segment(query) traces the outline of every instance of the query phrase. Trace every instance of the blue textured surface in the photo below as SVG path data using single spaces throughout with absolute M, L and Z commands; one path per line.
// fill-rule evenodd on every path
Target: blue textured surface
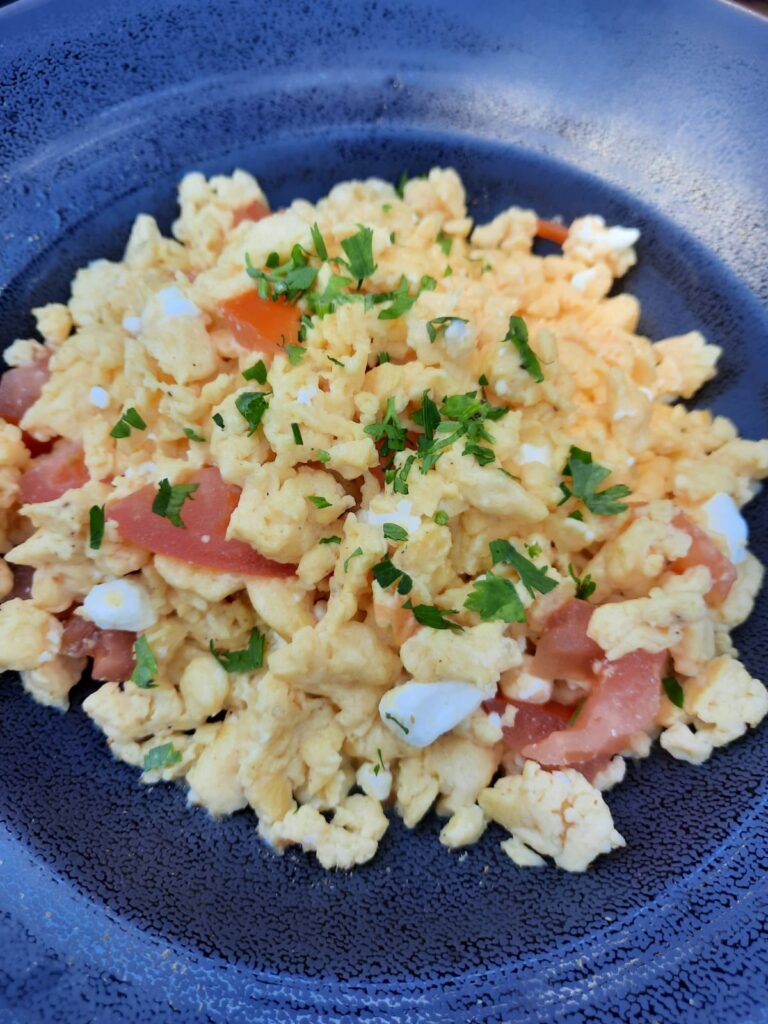
M 175 180 L 185 169 L 228 170 L 239 164 L 258 174 L 274 202 L 319 194 L 340 178 L 451 163 L 462 173 L 479 218 L 515 202 L 567 217 L 589 210 L 642 229 L 641 263 L 626 282 L 644 303 L 643 328 L 652 336 L 699 327 L 726 349 L 721 374 L 700 400 L 733 417 L 747 436 L 766 434 L 768 317 L 751 292 L 768 297 L 763 240 L 768 236 L 768 155 L 767 24 L 714 0 L 622 4 L 581 0 L 467 4 L 171 2 L 22 2 L 0 9 L 0 286 L 0 343 L 30 332 L 29 306 L 64 297 L 74 268 L 96 255 L 119 255 L 132 216 L 145 209 L 171 221 Z M 581 876 L 516 870 L 500 853 L 493 830 L 461 860 L 439 846 L 434 821 L 409 834 L 393 824 L 375 862 L 351 875 L 327 875 L 301 854 L 272 855 L 258 841 L 248 814 L 217 823 L 186 807 L 179 788 L 140 789 L 135 772 L 110 760 L 102 740 L 77 708 L 65 717 L 34 705 L 10 676 L 0 688 L 0 1022 L 254 1021 L 553 1022 L 716 1024 L 768 1020 L 768 829 L 766 825 L 768 728 L 717 754 L 705 768 L 695 769 L 659 755 L 637 766 L 609 803 L 630 845 Z M 766 598 L 736 640 L 751 671 L 767 676 Z M 749 513 L 757 555 L 768 558 L 765 499 Z

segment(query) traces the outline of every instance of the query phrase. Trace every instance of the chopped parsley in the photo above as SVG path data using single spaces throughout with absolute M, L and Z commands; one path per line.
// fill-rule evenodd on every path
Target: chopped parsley
M 538 382 L 543 382 L 544 378 L 538 358 L 529 345 L 529 337 L 527 325 L 521 317 L 512 315 L 509 319 L 508 332 L 502 340 L 513 344 L 521 359 L 524 369 Z
M 349 568 L 349 565 L 354 559 L 363 555 L 363 551 L 361 547 L 357 547 L 349 556 L 343 563 L 344 572 L 347 573 Z
M 576 704 L 567 724 L 569 728 L 575 724 L 582 712 L 585 702 L 585 698 L 581 698 Z
M 300 341 L 305 343 L 308 331 L 313 326 L 311 317 L 303 313 L 300 318 L 300 325 L 298 335 Z
M 140 689 L 154 688 L 154 680 L 158 671 L 158 667 L 155 657 L 147 640 L 146 636 L 139 636 L 134 643 L 133 647 L 136 665 L 129 679 Z
M 529 545 L 525 545 L 528 554 L 531 559 L 537 558 L 542 552 L 542 547 L 538 543 L 534 543 Z
M 295 366 L 300 365 L 306 354 L 306 349 L 299 345 L 289 343 L 285 345 L 285 350 L 291 365 Z
M 267 269 L 263 270 L 254 266 L 247 252 L 245 256 L 246 273 L 256 282 L 259 296 L 264 299 L 270 298 L 275 301 L 284 296 L 287 302 L 295 302 L 315 283 L 318 271 L 309 265 L 307 254 L 301 246 L 297 244 L 292 247 L 290 258 L 284 264 L 280 264 L 278 254 L 274 252 L 269 255 L 266 262 Z
M 427 323 L 427 332 L 431 343 L 434 343 L 437 338 L 439 332 L 446 329 L 451 324 L 455 322 L 465 324 L 469 322 L 465 319 L 460 317 L 450 316 L 435 317 Z
M 443 276 L 445 278 L 452 276 L 453 272 L 453 270 L 451 266 L 450 265 L 446 265 L 446 267 L 444 271 Z
M 437 510 L 434 514 L 433 518 L 435 523 L 440 526 L 446 526 L 449 521 L 449 516 L 447 512 L 443 510 Z
M 409 536 L 407 531 L 401 526 L 394 523 L 388 522 L 383 524 L 383 533 L 385 538 L 391 540 L 398 542 L 402 542 L 407 541 Z
M 236 407 L 250 427 L 249 436 L 254 434 L 261 422 L 262 418 L 268 407 L 270 397 L 264 392 L 242 392 L 235 400 Z
M 581 578 L 577 575 L 572 564 L 569 563 L 568 570 L 569 575 L 576 585 L 576 590 L 575 595 L 577 599 L 586 600 L 595 592 L 597 584 L 592 578 L 590 573 Z
M 390 212 L 393 206 L 389 203 L 385 203 L 383 204 L 382 205 L 382 211 L 386 214 Z
M 396 184 L 395 189 L 398 196 L 402 199 L 404 196 L 405 187 L 410 178 L 407 170 L 403 170 Z
M 441 229 L 436 238 L 436 242 L 440 247 L 446 256 L 450 255 L 453 245 L 454 239 L 445 234 Z
M 478 385 L 481 387 L 488 387 L 489 383 L 487 376 L 483 373 L 478 379 Z
M 331 536 L 320 539 L 318 543 L 322 545 L 333 544 L 341 544 L 341 538 L 336 535 Z
M 583 523 L 583 514 L 579 510 L 575 510 L 568 515 L 567 518 L 575 520 Z
M 130 436 L 133 428 L 142 431 L 146 429 L 146 423 L 138 412 L 133 406 L 126 409 L 110 432 L 110 436 L 117 439 L 126 438 Z
M 316 508 L 320 510 L 330 508 L 331 504 L 325 497 L 316 495 L 310 495 L 306 497 L 314 506 Z
M 397 319 L 409 311 L 418 298 L 422 291 L 435 289 L 437 283 L 435 279 L 427 275 L 422 276 L 414 295 L 409 294 L 409 286 L 407 278 L 403 274 L 396 289 L 380 297 L 382 301 L 391 301 L 391 305 L 381 311 L 378 315 L 379 319 L 384 320 Z
M 311 226 L 311 235 L 316 254 L 323 261 L 328 261 L 328 254 L 326 245 L 319 228 L 316 222 Z
M 394 245 L 396 242 L 396 231 L 391 231 L 389 237 L 390 244 Z
M 327 450 L 317 449 L 316 454 L 317 460 L 324 464 L 329 462 L 331 458 L 330 454 Z
M 246 673 L 262 667 L 264 654 L 265 636 L 256 628 L 252 628 L 247 647 L 241 650 L 227 651 L 216 650 L 213 639 L 209 641 L 210 652 L 220 665 L 229 673 Z
M 381 749 L 377 747 L 377 756 L 378 760 L 373 769 L 374 776 L 378 776 L 381 770 L 386 771 L 386 767 L 384 763 Z
M 409 599 L 402 606 L 412 611 L 416 619 L 421 625 L 438 630 L 450 629 L 455 632 L 463 631 L 464 627 L 446 617 L 447 615 L 458 614 L 459 610 L 453 609 L 444 610 L 431 605 L 421 604 L 414 606 Z
M 501 539 L 492 541 L 489 546 L 493 564 L 504 563 L 512 565 L 517 572 L 524 586 L 531 597 L 537 592 L 545 594 L 556 588 L 558 584 L 556 580 L 548 576 L 545 569 L 541 569 L 515 549 L 510 542 Z
M 266 384 L 267 378 L 267 369 L 263 360 L 259 360 L 251 367 L 242 372 L 243 378 L 247 380 L 255 380 L 258 384 L 262 385 Z
M 303 439 L 299 425 L 294 422 L 291 425 L 291 429 L 294 441 L 297 445 L 304 445 Z
M 364 279 L 371 276 L 375 271 L 377 266 L 373 258 L 372 244 L 373 240 L 373 229 L 360 225 L 357 233 L 343 240 L 341 246 L 347 259 L 340 257 L 334 261 L 345 267 L 357 283 L 358 291 Z
M 407 441 L 407 431 L 400 424 L 397 416 L 394 397 L 389 397 L 382 420 L 368 425 L 364 428 L 364 432 L 372 438 L 378 447 L 380 456 L 387 460 L 384 466 L 385 470 L 391 467 L 395 453 L 405 449 Z
M 165 478 L 160 481 L 157 494 L 152 502 L 152 512 L 157 515 L 166 518 L 176 527 L 181 528 L 185 527 L 180 515 L 181 508 L 187 499 L 193 500 L 192 496 L 199 487 L 198 483 L 170 485 L 169 479 Z
M 611 470 L 594 462 L 590 453 L 571 445 L 568 459 L 562 472 L 562 476 L 571 478 L 570 484 L 561 481 L 560 488 L 563 494 L 562 504 L 571 497 L 579 498 L 591 513 L 602 515 L 615 515 L 626 511 L 628 507 L 625 502 L 618 500 L 632 494 L 628 486 L 624 484 L 614 485 L 598 492 L 597 487 L 611 474 Z
M 327 359 L 332 363 L 344 369 L 344 363 L 337 359 L 327 354 Z
M 390 357 L 389 353 L 385 352 L 381 352 L 378 356 L 378 365 L 382 365 L 390 362 Z
M 144 755 L 143 768 L 146 771 L 168 768 L 180 762 L 182 758 L 181 752 L 177 751 L 171 742 L 169 742 L 152 748 Z
M 105 526 L 105 505 L 100 506 L 94 505 L 89 509 L 89 545 L 91 549 L 98 550 L 101 546 L 103 538 Z
M 396 724 L 403 732 L 407 736 L 411 730 L 397 718 L 393 715 L 385 711 L 385 719 L 389 720 Z
M 401 468 L 398 471 L 392 470 L 385 474 L 385 480 L 392 483 L 394 493 L 405 495 L 409 493 L 407 479 L 413 465 L 416 460 L 416 456 L 412 455 L 407 458 Z
M 192 428 L 186 427 L 184 431 L 185 436 L 190 440 L 196 442 L 204 442 L 205 439 L 200 435 Z
M 412 590 L 413 582 L 411 577 L 392 563 L 389 557 L 385 557 L 382 561 L 373 566 L 372 571 L 375 580 L 382 589 L 386 589 L 394 583 L 398 581 L 397 592 L 405 597 Z
M 213 422 L 221 429 L 223 430 L 225 427 L 223 416 L 219 413 L 215 413 L 212 417 Z
M 481 579 L 476 580 L 472 591 L 465 601 L 464 607 L 479 614 L 483 620 L 499 620 L 505 622 L 525 622 L 525 609 L 512 581 L 489 572 Z
M 666 695 L 673 705 L 681 709 L 684 707 L 684 692 L 682 687 L 678 680 L 673 676 L 665 676 L 662 680 L 662 686 Z

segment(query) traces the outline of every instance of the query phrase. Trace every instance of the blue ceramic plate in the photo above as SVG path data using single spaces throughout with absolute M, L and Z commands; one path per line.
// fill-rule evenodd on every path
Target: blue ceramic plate
M 588 211 L 643 229 L 639 264 L 625 283 L 643 301 L 643 330 L 657 337 L 698 327 L 724 348 L 722 371 L 699 401 L 734 418 L 747 437 L 765 435 L 768 383 L 766 295 L 768 124 L 768 23 L 716 0 L 458 2 L 239 0 L 21 0 L 0 10 L 0 340 L 30 332 L 29 307 L 49 299 L 65 299 L 73 270 L 95 256 L 118 257 L 134 214 L 150 210 L 169 226 L 176 180 L 187 168 L 226 171 L 240 165 L 258 174 L 274 203 L 319 195 L 338 179 L 453 164 L 463 175 L 476 217 L 487 217 L 513 202 L 566 218 Z M 695 769 L 658 754 L 637 766 L 609 802 L 629 849 L 600 861 L 584 876 L 516 869 L 501 855 L 494 830 L 459 859 L 438 845 L 434 821 L 409 834 L 395 822 L 376 861 L 352 874 L 326 874 L 301 853 L 272 854 L 259 843 L 249 814 L 216 823 L 186 806 L 181 788 L 140 788 L 136 772 L 113 761 L 77 705 L 65 716 L 34 705 L 10 676 L 0 691 L 0 1020 L 29 1022 L 192 1021 L 645 1022 L 715 1024 L 768 1020 L 766 726 Z M 765 597 L 736 640 L 753 674 L 767 674 Z M 765 499 L 748 513 L 757 556 L 768 557 Z

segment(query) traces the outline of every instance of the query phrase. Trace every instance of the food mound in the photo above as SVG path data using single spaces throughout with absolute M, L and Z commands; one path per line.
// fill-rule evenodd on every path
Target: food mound
M 513 206 L 485 225 L 473 225 L 457 173 L 435 168 L 427 176 L 393 185 L 374 179 L 340 184 L 315 205 L 300 199 L 274 214 L 252 176 L 184 177 L 172 239 L 146 214 L 136 218 L 122 262 L 98 260 L 76 274 L 69 302 L 34 310 L 42 341 L 19 339 L 8 348 L 0 390 L 1 501 L 0 666 L 16 670 L 35 699 L 60 709 L 87 668 L 96 684 L 82 706 L 104 733 L 114 756 L 142 769 L 145 783 L 185 779 L 190 801 L 218 816 L 253 807 L 261 836 L 277 850 L 296 843 L 327 867 L 347 868 L 370 860 L 387 828 L 389 806 L 412 828 L 435 806 L 446 819 L 439 838 L 449 849 L 475 843 L 492 820 L 510 833 L 501 846 L 516 865 L 556 864 L 574 872 L 624 843 L 601 793 L 622 780 L 627 758 L 646 758 L 655 737 L 672 757 L 699 764 L 765 717 L 768 694 L 739 661 L 728 633 L 749 616 L 762 578 L 740 511 L 768 472 L 768 441 L 742 440 L 730 420 L 679 404 L 713 376 L 720 350 L 695 331 L 654 343 L 638 333 L 639 302 L 612 286 L 634 263 L 638 231 L 585 215 L 566 227 Z M 537 234 L 561 246 L 553 256 L 533 253 Z

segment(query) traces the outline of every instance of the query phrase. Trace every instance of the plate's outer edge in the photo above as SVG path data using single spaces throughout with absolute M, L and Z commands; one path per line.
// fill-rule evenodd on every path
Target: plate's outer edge
M 324 32 L 306 31 L 309 5 L 286 3 L 271 9 L 236 0 L 206 12 L 202 4 L 115 2 L 87 5 L 72 1 L 21 3 L 0 9 L 0 128 L 0 223 L 5 233 L 27 232 L 3 254 L 2 284 L 42 251 L 68 214 L 40 209 L 34 232 L 19 212 L 31 208 L 12 194 L 21 179 L 13 172 L 46 157 L 59 138 L 97 117 L 116 92 L 98 76 L 117 75 L 125 101 L 150 89 L 138 48 L 133 67 L 105 62 L 89 68 L 79 65 L 80 53 L 98 54 L 100 43 L 131 24 L 140 38 L 155 16 L 176 14 L 218 46 L 177 47 L 167 38 L 168 58 L 152 84 L 159 89 L 182 87 L 197 75 L 215 76 L 249 68 L 251 54 L 241 45 L 242 13 L 255 11 L 283 33 L 283 50 L 269 50 L 270 66 L 312 77 L 357 68 L 391 74 L 393 91 L 450 72 L 472 100 L 460 111 L 436 106 L 423 114 L 436 125 L 502 139 L 575 163 L 653 203 L 712 247 L 763 300 L 768 296 L 763 241 L 768 235 L 765 169 L 768 164 L 768 98 L 764 76 L 768 28 L 753 16 L 713 0 L 661 0 L 640 6 L 578 0 L 569 4 L 567 19 L 555 1 L 477 4 L 390 4 L 376 19 L 375 39 L 364 7 L 340 2 L 322 12 Z M 0 838 L 0 904 L 3 908 L 4 992 L 27 1011 L 18 1020 L 176 1020 L 190 1017 L 186 978 L 204 973 L 204 958 L 179 949 L 164 957 L 166 944 L 70 889 L 60 893 L 61 900 L 77 906 L 77 929 L 64 935 L 50 909 L 51 879 L 45 865 L 3 828 Z M 704 1020 L 695 995 L 715 978 L 729 990 L 740 1021 L 766 1021 L 768 887 L 762 870 L 768 846 L 763 798 L 740 833 L 739 848 L 723 847 L 716 893 L 698 892 L 696 913 L 709 921 L 705 940 L 681 908 L 671 936 L 678 947 L 665 951 L 663 973 L 648 968 L 614 1006 L 596 1004 L 585 996 L 590 980 L 551 972 L 522 999 L 529 1008 L 539 1003 L 560 1020 Z M 292 1003 L 275 978 L 273 996 L 265 978 L 248 987 L 238 975 L 227 999 L 226 977 L 235 965 L 220 965 L 222 986 L 200 994 L 200 1016 L 239 1021 L 243 994 L 263 1020 L 415 1020 L 512 1019 L 515 1007 L 503 1004 L 503 980 L 469 979 L 462 994 L 362 990 L 295 992 Z M 613 54 L 589 52 L 590 20 L 620 41 Z M 670 989 L 684 986 L 690 1011 L 668 1003 Z M 158 962 L 154 973 L 135 960 L 138 951 Z M 611 968 L 623 972 L 633 957 L 628 950 Z M 377 114 L 385 125 L 398 115 L 385 109 Z M 604 105 L 594 110 L 593 95 L 604 96 Z M 600 1008 L 587 1018 L 578 1007 Z M 560 987 L 556 1008 L 550 986 Z M 467 1002 L 474 991 L 483 1003 Z

